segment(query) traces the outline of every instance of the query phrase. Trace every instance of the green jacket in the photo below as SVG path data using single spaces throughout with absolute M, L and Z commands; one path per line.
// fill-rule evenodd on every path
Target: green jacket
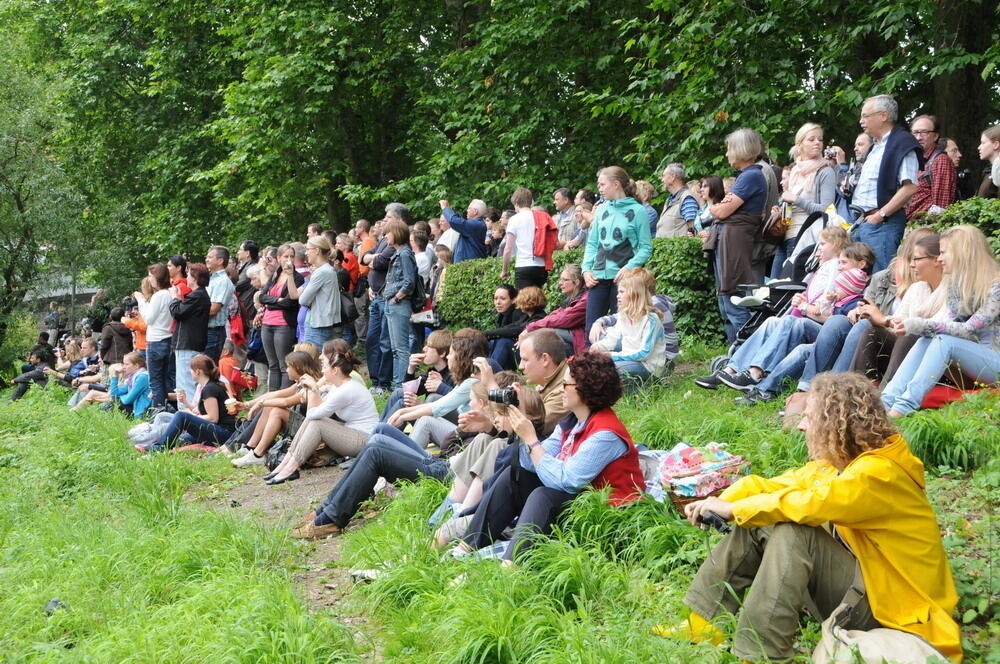
M 590 272 L 598 279 L 613 279 L 622 268 L 635 268 L 644 266 L 652 251 L 652 246 L 647 213 L 641 204 L 631 197 L 615 200 L 607 200 L 595 210 L 595 217 L 588 236 L 582 268 L 584 272 Z

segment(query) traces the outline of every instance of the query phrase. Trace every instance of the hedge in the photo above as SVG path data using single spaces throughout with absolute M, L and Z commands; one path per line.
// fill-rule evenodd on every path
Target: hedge
M 935 215 L 921 215 L 912 220 L 909 225 L 913 227 L 924 225 L 930 226 L 939 232 L 956 225 L 967 224 L 979 227 L 989 240 L 995 254 L 1000 254 L 1000 199 L 971 198 L 963 201 L 956 202 L 940 213 Z
M 712 343 L 723 342 L 723 330 L 715 299 L 713 278 L 702 252 L 701 240 L 693 238 L 653 239 L 653 253 L 646 266 L 655 274 L 659 293 L 668 294 L 678 306 L 674 318 L 681 336 L 691 335 Z M 448 268 L 442 287 L 442 295 L 438 310 L 444 324 L 451 328 L 466 327 L 488 329 L 494 327 L 495 313 L 492 304 L 492 293 L 500 283 L 501 260 L 496 258 L 465 261 Z M 555 253 L 553 275 L 558 275 L 565 264 L 582 262 L 583 248 Z M 550 277 L 545 290 L 550 312 L 561 300 L 557 278 Z

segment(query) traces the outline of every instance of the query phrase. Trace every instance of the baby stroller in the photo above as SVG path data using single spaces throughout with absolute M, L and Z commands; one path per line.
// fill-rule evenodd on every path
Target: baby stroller
M 820 232 L 831 222 L 823 211 L 808 215 L 796 237 L 794 249 L 782 265 L 781 278 L 762 284 L 739 284 L 744 296 L 734 296 L 740 302 L 733 302 L 749 308 L 752 313 L 747 322 L 737 331 L 736 338 L 726 354 L 717 356 L 711 361 L 711 371 L 717 371 L 725 367 L 733 353 L 769 318 L 785 314 L 790 309 L 793 296 L 805 290 L 805 279 L 819 267 L 816 251 Z

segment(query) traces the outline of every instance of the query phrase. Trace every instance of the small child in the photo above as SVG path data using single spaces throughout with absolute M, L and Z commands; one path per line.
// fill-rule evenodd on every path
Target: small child
M 789 316 L 802 318 L 820 313 L 818 307 L 827 291 L 831 288 L 837 275 L 838 265 L 838 255 L 850 245 L 850 239 L 846 231 L 839 226 L 828 226 L 820 232 L 817 242 L 816 253 L 820 262 L 820 267 L 813 273 L 806 278 L 807 288 L 804 293 L 796 294 L 792 300 L 792 309 L 788 312 Z
M 869 273 L 875 261 L 875 256 L 868 244 L 855 242 L 844 249 L 839 256 L 838 263 L 839 272 L 833 284 L 833 288 L 826 293 L 822 305 L 823 313 L 827 315 L 839 312 L 841 308 L 860 298 L 866 287 L 870 277 Z

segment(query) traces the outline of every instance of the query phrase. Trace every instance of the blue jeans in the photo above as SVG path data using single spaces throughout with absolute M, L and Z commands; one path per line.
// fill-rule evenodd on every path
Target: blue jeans
M 854 333 L 856 339 L 852 342 L 856 348 L 856 340 L 859 336 L 855 330 L 859 325 L 852 325 L 845 315 L 836 315 L 829 317 L 818 332 L 813 349 L 803 369 L 798 387 L 799 391 L 807 391 L 811 384 L 811 380 L 819 373 L 830 370 L 840 372 L 849 371 L 854 352 L 852 348 L 846 362 L 846 367 L 838 368 L 836 363 L 846 349 L 846 340 Z
M 895 255 L 905 229 L 906 220 L 904 211 L 900 210 L 886 218 L 882 223 L 876 224 L 862 222 L 853 232 L 852 239 L 857 242 L 865 242 L 872 248 L 876 257 L 873 273 L 885 269 Z
M 366 347 L 366 360 L 369 373 L 373 386 L 380 387 L 388 387 L 388 382 L 383 383 L 381 370 L 383 361 L 382 332 L 385 309 L 385 301 L 381 296 L 377 296 L 370 301 L 367 332 L 365 341 Z
M 770 372 L 793 348 L 803 343 L 813 343 L 822 325 L 810 319 L 791 316 L 768 319 L 734 354 L 730 364 L 733 369 L 742 370 L 755 367 Z M 747 351 L 742 350 L 749 345 Z
M 587 301 L 585 320 L 585 336 L 589 336 L 589 332 L 595 321 L 609 313 L 617 311 L 617 286 L 612 279 L 601 279 L 594 287 L 590 289 Z M 589 339 L 585 342 L 589 346 Z
M 317 327 L 312 327 L 307 324 L 304 329 L 304 334 L 301 341 L 313 344 L 321 352 L 326 341 L 334 338 L 335 326 Z
M 158 441 L 149 447 L 149 452 L 160 451 L 173 447 L 181 434 L 186 434 L 187 438 L 195 442 L 208 443 L 219 445 L 223 443 L 232 435 L 233 431 L 188 412 L 175 412 L 164 433 Z
M 391 482 L 401 479 L 416 480 L 425 475 L 443 481 L 450 474 L 447 461 L 434 458 L 411 446 L 412 441 L 404 442 L 405 435 L 388 425 L 378 425 L 367 443 L 356 458 L 347 474 L 334 487 L 318 510 L 326 520 L 343 528 L 347 525 L 361 504 L 370 497 L 377 481 L 380 476 Z
M 728 344 L 732 344 L 736 340 L 737 332 L 751 318 L 751 313 L 748 308 L 735 305 L 730 300 L 731 295 L 719 295 L 717 298 L 719 308 L 723 321 Z M 718 263 L 720 259 L 720 253 L 716 252 L 715 260 L 713 266 L 717 286 L 720 282 L 721 271 Z
M 175 351 L 176 379 L 176 390 L 184 389 L 189 399 L 193 398 L 197 385 L 191 373 L 190 363 L 191 359 L 200 353 L 200 351 L 190 350 L 178 350 Z
M 217 364 L 220 358 L 223 346 L 226 339 L 226 326 L 209 327 L 207 330 L 206 345 L 204 353 L 213 359 Z
M 993 384 L 1000 373 L 1000 353 L 989 347 L 973 341 L 948 335 L 939 335 L 934 337 L 920 337 L 910 350 L 891 381 L 883 389 L 882 400 L 886 408 L 905 414 L 918 410 L 927 394 L 944 373 L 950 363 L 955 362 L 963 374 L 977 382 Z
M 515 340 L 510 338 L 499 338 L 490 341 L 490 357 L 505 370 L 514 370 L 515 366 L 514 357 L 514 346 Z
M 622 380 L 626 393 L 633 393 L 640 385 L 651 377 L 650 373 L 642 363 L 636 361 L 626 360 L 615 360 L 614 364 Z
M 800 376 L 814 349 L 814 344 L 800 344 L 791 350 L 778 364 L 756 387 L 760 390 L 777 394 L 783 391 L 785 379 L 795 379 Z
M 840 327 L 839 332 L 845 335 L 838 351 L 836 347 L 831 346 L 829 351 L 837 353 L 832 364 L 831 370 L 835 372 L 845 372 L 851 369 L 857 349 L 864 334 L 873 325 L 866 319 L 860 319 L 845 332 L 843 327 L 847 316 L 833 316 L 826 323 Z M 822 331 L 820 337 L 824 337 Z M 835 323 L 830 322 L 836 319 Z
M 167 393 L 173 390 L 172 380 L 168 382 L 170 376 L 171 352 L 171 337 L 160 341 L 148 342 L 146 351 L 147 369 L 149 376 L 150 389 L 152 394 L 152 408 L 165 406 Z
M 410 352 L 410 333 L 412 329 L 410 318 L 412 314 L 412 305 L 410 299 L 406 299 L 397 303 L 387 302 L 385 316 L 385 331 L 387 331 L 391 347 L 392 369 L 391 385 L 398 388 L 403 383 L 408 365 Z M 382 375 L 386 374 L 383 367 Z
M 770 275 L 770 279 L 777 279 L 781 278 L 782 267 L 785 261 L 791 254 L 795 247 L 797 238 L 794 237 L 786 239 L 779 245 L 773 258 Z

